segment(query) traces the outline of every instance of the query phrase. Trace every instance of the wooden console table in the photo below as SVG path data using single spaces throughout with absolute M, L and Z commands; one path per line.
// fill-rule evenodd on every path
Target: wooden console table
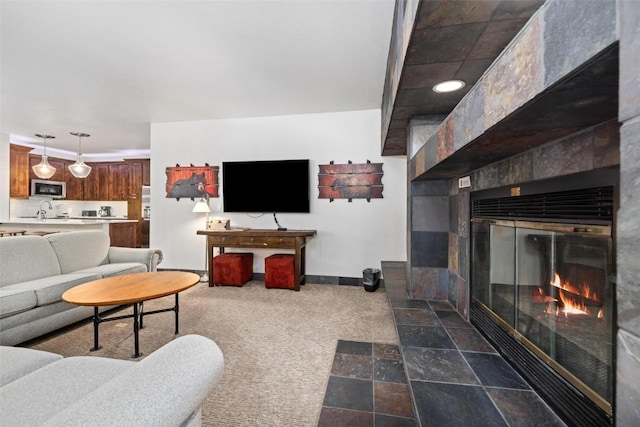
M 299 286 L 305 284 L 305 248 L 307 239 L 316 235 L 316 230 L 288 230 L 284 231 L 264 229 L 232 229 L 230 230 L 198 230 L 197 235 L 207 235 L 207 256 L 208 264 L 209 286 L 213 286 L 213 267 L 212 256 L 214 247 L 219 247 L 220 253 L 224 253 L 225 247 L 239 248 L 293 249 L 295 252 L 295 262 L 294 264 L 296 281 L 295 286 L 295 291 L 299 291 Z

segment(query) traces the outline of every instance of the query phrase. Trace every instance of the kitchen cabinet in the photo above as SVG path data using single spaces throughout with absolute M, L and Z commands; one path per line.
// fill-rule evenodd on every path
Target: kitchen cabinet
M 128 185 L 128 190 L 127 197 L 140 197 L 143 183 L 143 165 L 141 161 L 135 160 L 128 160 L 125 162 L 127 167 Z
M 91 230 L 100 230 L 109 234 L 112 246 L 130 247 L 134 247 L 133 237 L 133 232 L 136 226 L 136 221 L 124 220 L 117 220 L 107 221 L 99 219 L 92 220 L 88 219 L 48 219 L 44 222 L 37 221 L 35 218 L 18 218 L 7 221 L 3 221 L 2 226 L 3 230 L 10 232 L 25 231 L 35 234 Z
M 91 173 L 87 177 L 82 180 L 82 186 L 83 200 L 98 200 L 98 193 L 100 185 L 99 178 L 98 169 L 95 164 L 88 164 L 93 167 Z
M 70 178 L 65 180 L 67 184 L 66 189 L 66 200 L 75 200 L 80 201 L 85 200 L 84 198 L 83 183 L 80 179 L 75 177 L 69 173 Z
M 142 185 L 145 186 L 150 186 L 150 159 L 141 159 L 142 165 Z
M 143 177 L 143 164 L 141 160 L 137 159 L 125 160 L 128 169 L 127 171 L 128 175 L 127 216 L 130 219 L 134 219 L 138 221 L 136 228 L 136 247 L 140 247 L 142 242 L 142 197 L 141 197 Z
M 133 211 L 129 213 L 129 218 L 142 220 L 141 190 L 143 185 L 150 185 L 150 159 L 133 159 L 120 162 L 95 162 L 87 163 L 93 168 L 88 177 L 83 179 L 74 177 L 68 169 L 75 161 L 52 157 L 48 157 L 49 163 L 56 168 L 56 173 L 47 180 L 67 182 L 67 200 L 108 201 L 122 201 L 133 202 Z M 41 179 L 33 172 L 32 167 L 41 162 L 41 155 L 30 154 L 31 147 L 10 144 L 10 198 L 28 198 L 30 194 L 30 187 L 31 179 Z M 138 241 L 140 241 L 140 230 L 138 230 Z
M 110 196 L 107 200 L 119 201 L 123 201 L 127 200 L 129 191 L 128 178 L 128 165 L 116 163 L 109 164 L 109 190 Z
M 116 222 L 109 224 L 109 231 L 111 246 L 126 247 L 137 247 L 136 234 L 137 222 Z
M 98 200 L 105 201 L 112 200 L 111 195 L 109 183 L 110 181 L 110 173 L 109 164 L 104 164 L 97 164 L 92 172 L 95 173 L 98 185 L 96 196 L 97 197 L 91 200 Z
M 83 179 L 83 200 L 113 201 L 126 201 L 128 192 L 127 185 L 128 179 L 126 165 L 120 163 L 106 162 L 104 163 L 88 163 L 92 168 L 92 172 L 87 178 Z
M 150 220 L 142 220 L 141 231 L 141 247 L 146 248 L 150 247 L 149 246 L 150 238 L 149 239 L 150 233 Z
M 83 192 L 84 180 L 87 178 L 77 178 L 69 171 L 68 167 L 74 163 L 76 163 L 68 161 L 65 166 L 64 180 L 66 183 L 66 200 L 84 200 L 84 190 Z
M 28 198 L 30 194 L 30 186 L 29 173 L 30 167 L 29 152 L 33 149 L 29 147 L 10 144 L 10 197 L 15 198 Z

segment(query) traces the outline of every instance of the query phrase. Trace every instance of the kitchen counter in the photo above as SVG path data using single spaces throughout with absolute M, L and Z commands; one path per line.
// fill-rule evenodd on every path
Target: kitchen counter
M 109 217 L 72 217 L 70 218 L 47 218 L 43 220 L 39 220 L 36 218 L 12 218 L 7 221 L 0 221 L 1 226 L 12 224 L 47 225 L 77 225 L 88 224 L 90 225 L 107 223 L 136 222 L 138 221 L 125 218 Z
M 124 218 L 107 218 L 91 217 L 94 219 L 82 218 L 84 219 L 48 218 L 42 221 L 35 218 L 12 218 L 6 221 L 0 221 L 0 229 L 5 232 L 18 231 L 23 231 L 34 234 L 45 232 L 62 232 L 92 230 L 101 230 L 106 232 L 113 236 L 112 228 L 116 227 L 121 228 L 126 226 L 125 223 L 137 223 L 137 221 Z M 128 244 L 124 244 L 121 246 L 128 246 Z

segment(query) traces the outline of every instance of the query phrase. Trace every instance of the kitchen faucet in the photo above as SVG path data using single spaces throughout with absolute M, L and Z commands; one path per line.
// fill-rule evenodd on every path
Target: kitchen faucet
M 37 220 L 40 221 L 46 219 L 46 212 L 43 208 L 43 204 L 47 203 L 50 211 L 54 208 L 49 200 L 42 200 L 39 206 L 39 209 L 37 213 Z

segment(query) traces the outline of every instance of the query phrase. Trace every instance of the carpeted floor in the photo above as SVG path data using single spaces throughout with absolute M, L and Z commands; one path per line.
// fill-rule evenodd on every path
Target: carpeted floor
M 317 426 L 338 340 L 348 340 L 387 344 L 399 344 L 385 289 L 370 293 L 357 286 L 346 286 L 306 284 L 299 292 L 264 288 L 263 282 L 253 281 L 241 287 L 210 287 L 200 284 L 180 294 L 180 334 L 201 334 L 216 341 L 225 355 L 225 373 L 214 392 L 205 401 L 203 412 L 203 426 Z M 133 335 L 131 318 L 104 323 L 100 327 L 101 351 L 89 352 L 93 344 L 93 328 L 90 321 L 31 342 L 27 346 L 68 356 L 86 355 L 130 359 L 133 352 Z M 140 347 L 143 357 L 174 338 L 174 314 L 170 312 L 147 316 L 140 334 Z M 145 303 L 145 311 L 171 307 L 174 301 L 172 296 Z M 122 314 L 131 313 L 128 308 Z

